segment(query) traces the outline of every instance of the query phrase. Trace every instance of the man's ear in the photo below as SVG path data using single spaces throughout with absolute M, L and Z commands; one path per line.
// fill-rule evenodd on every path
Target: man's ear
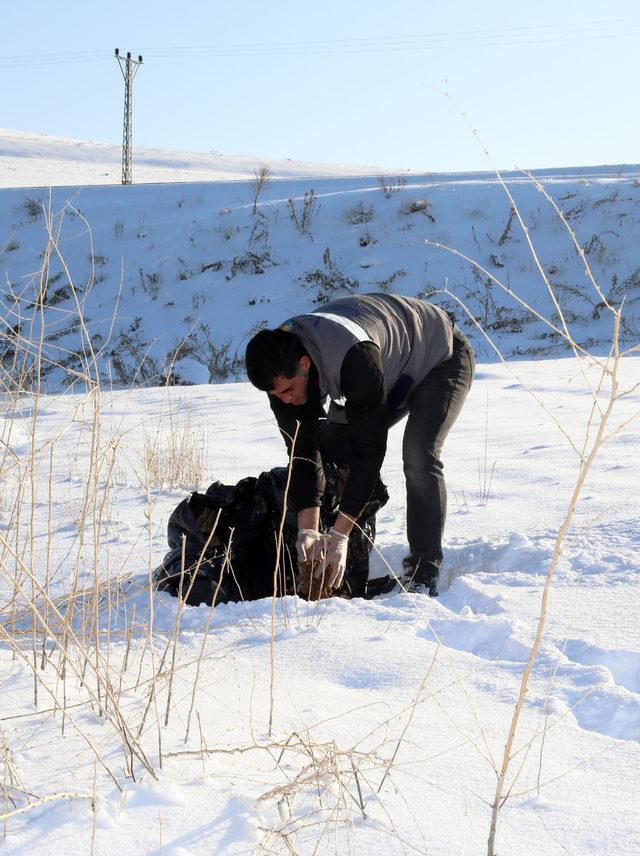
M 299 367 L 300 373 L 304 376 L 308 376 L 311 363 L 309 356 L 303 355 L 299 360 Z

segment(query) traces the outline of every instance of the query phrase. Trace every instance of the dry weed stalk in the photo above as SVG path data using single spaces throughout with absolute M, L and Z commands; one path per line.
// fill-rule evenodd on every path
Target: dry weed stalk
M 456 300 L 493 348 L 502 362 L 521 385 L 551 417 L 578 457 L 578 471 L 570 502 L 556 535 L 552 557 L 545 579 L 534 639 L 523 672 L 517 699 L 513 712 L 500 766 L 496 768 L 496 789 L 491 807 L 491 820 L 487 845 L 488 856 L 496 856 L 495 841 L 500 810 L 511 794 L 512 789 L 522 769 L 522 764 L 505 795 L 506 780 L 512 760 L 523 749 L 514 749 L 514 743 L 533 667 L 541 645 L 547 616 L 549 594 L 555 573 L 585 480 L 600 450 L 606 441 L 617 434 L 622 425 L 607 434 L 607 427 L 617 401 L 631 390 L 620 390 L 618 378 L 621 358 L 635 351 L 637 346 L 621 352 L 619 348 L 619 333 L 622 315 L 621 310 L 604 301 L 613 318 L 612 347 L 607 359 L 598 358 L 583 349 L 574 340 L 560 312 L 564 329 L 559 328 L 537 312 L 539 318 L 569 344 L 578 360 L 581 372 L 592 394 L 592 401 L 582 445 L 577 444 L 537 395 L 517 374 L 460 298 L 445 289 L 446 294 Z M 583 359 L 600 370 L 599 382 L 595 385 L 589 380 L 582 364 Z M 465 259 L 471 264 L 478 266 L 477 262 L 454 249 L 426 241 Z M 530 307 L 495 277 L 491 275 L 494 281 L 526 308 Z M 552 287 L 541 264 L 537 264 L 548 290 L 552 291 Z M 608 382 L 609 390 L 604 406 L 600 400 L 603 389 Z M 588 262 L 583 254 L 582 259 L 596 288 Z M 524 748 L 528 750 L 538 735 L 534 734 Z M 575 235 L 567 222 L 562 220 L 575 242 Z M 519 222 L 521 217 L 517 204 L 513 202 Z
M 604 412 L 597 418 L 597 399 L 593 403 L 581 453 L 579 467 L 573 492 L 564 518 L 557 532 L 551 561 L 546 575 L 535 637 L 522 675 L 518 697 L 513 713 L 501 765 L 499 769 L 492 809 L 492 813 L 488 844 L 488 856 L 495 856 L 495 841 L 499 811 L 502 807 L 508 795 L 503 797 L 507 774 L 513 757 L 512 750 L 529 684 L 531 673 L 541 645 L 547 615 L 549 594 L 557 566 L 561 556 L 565 538 L 571 524 L 584 483 L 595 459 L 603 444 L 607 425 L 619 396 L 619 383 L 618 379 L 620 356 L 618 347 L 620 319 L 620 312 L 612 307 L 608 307 L 614 315 L 614 325 L 612 354 L 603 370 L 603 377 L 609 378 L 610 390 Z M 594 438 L 589 437 L 593 419 L 597 419 Z
M 320 741 L 308 730 L 294 732 L 285 739 L 234 747 L 212 748 L 203 746 L 199 749 L 167 753 L 167 757 L 188 757 L 198 760 L 205 756 L 226 755 L 240 755 L 257 752 L 266 754 L 285 777 L 285 782 L 270 788 L 257 799 L 262 803 L 275 803 L 282 821 L 274 827 L 264 830 L 268 839 L 274 837 L 285 841 L 308 829 L 319 828 L 319 836 L 315 844 L 316 848 L 329 829 L 344 825 L 348 828 L 353 822 L 353 813 L 355 809 L 363 820 L 367 818 L 364 788 L 373 798 L 374 788 L 371 778 L 378 770 L 386 769 L 385 777 L 389 771 L 389 765 L 374 751 L 365 751 L 355 747 L 341 748 L 334 739 Z M 298 768 L 295 774 L 290 773 L 291 762 Z
M 318 197 L 312 187 L 305 192 L 300 205 L 300 211 L 296 207 L 296 200 L 290 196 L 287 203 L 290 218 L 295 227 L 301 235 L 310 235 L 311 225 L 318 213 L 320 208 Z
M 115 775 L 107 764 L 89 736 L 71 717 L 69 717 L 74 728 L 90 749 L 97 761 L 113 781 L 118 790 L 123 790 Z M 30 659 L 0 624 L 0 636 L 5 639 L 8 645 L 15 653 L 18 659 L 21 659 L 26 665 L 30 665 Z M 49 695 L 54 703 L 54 707 L 49 711 L 55 713 L 60 707 L 57 694 L 49 686 L 39 672 L 36 672 L 36 676 L 45 692 Z M 83 707 L 87 702 L 82 702 Z
M 409 729 L 419 702 L 421 701 L 424 690 L 436 660 L 441 647 L 440 643 L 438 643 L 431 662 L 423 678 L 413 703 L 410 708 L 409 715 L 392 754 L 386 766 L 385 772 L 378 787 L 378 793 L 381 791 L 384 784 L 394 763 L 403 741 Z
M 171 665 L 169 677 L 165 718 L 164 725 L 168 725 L 171 702 L 171 692 L 176 660 L 177 644 L 179 636 L 180 618 L 192 588 L 196 581 L 199 570 L 205 555 L 214 537 L 221 515 L 220 508 L 194 568 L 190 569 L 190 581 L 185 592 L 183 591 L 185 566 L 184 551 L 182 556 L 181 569 L 181 579 L 178 596 L 179 600 L 173 635 L 173 645 Z M 216 604 L 225 571 L 230 564 L 230 556 L 232 541 L 232 533 L 225 549 L 225 555 L 216 587 L 212 599 L 209 618 L 209 622 Z M 197 662 L 197 667 L 192 696 L 192 708 L 195 701 L 195 696 L 205 640 L 203 639 L 200 655 Z M 186 548 L 186 539 L 183 537 L 183 549 Z M 187 726 L 187 734 L 189 729 L 190 711 Z
M 119 703 L 118 680 L 112 681 L 111 648 L 112 580 L 102 581 L 105 569 L 109 577 L 109 555 L 103 548 L 103 538 L 110 519 L 111 489 L 119 438 L 104 439 L 101 424 L 102 400 L 98 359 L 83 315 L 84 303 L 91 286 L 92 276 L 84 289 L 77 289 L 58 247 L 64 211 L 53 214 L 50 206 L 43 212 L 47 241 L 40 270 L 30 280 L 35 293 L 29 322 L 2 332 L 2 339 L 9 340 L 15 351 L 11 366 L 4 365 L 1 392 L 11 418 L 8 431 L 4 420 L 0 464 L 0 477 L 6 485 L 12 479 L 16 484 L 7 537 L 0 536 L 0 569 L 13 594 L 8 609 L 4 608 L 0 631 L 14 657 L 29 665 L 34 681 L 34 705 L 39 705 L 38 691 L 43 689 L 53 702 L 52 712 L 62 711 L 62 732 L 68 719 L 92 751 L 97 761 L 119 787 L 119 782 L 92 741 L 70 716 L 67 695 L 68 675 L 74 675 L 86 699 L 77 705 L 88 704 L 112 726 L 123 748 L 125 774 L 132 775 L 134 757 L 155 778 L 154 770 L 128 725 Z M 55 255 L 67 277 L 74 310 L 63 310 L 69 318 L 74 312 L 80 336 L 77 355 L 79 367 L 72 372 L 76 382 L 84 387 L 70 422 L 42 441 L 39 431 L 44 366 L 60 364 L 46 346 L 46 293 L 51 262 Z M 55 534 L 53 508 L 54 465 L 62 438 L 79 414 L 79 443 L 88 440 L 89 466 L 77 515 L 78 536 L 56 570 L 52 563 Z M 29 409 L 28 452 L 18 457 L 11 447 L 13 423 L 26 405 Z M 69 578 L 69 593 L 62 598 L 52 598 L 51 579 L 64 566 Z M 39 485 L 46 485 L 46 513 L 37 517 L 46 521 L 46 532 L 36 532 L 36 513 Z M 86 553 L 93 554 L 92 585 L 83 591 L 80 582 Z M 43 582 L 37 570 L 38 560 L 35 537 L 44 537 L 46 542 Z M 30 304 L 26 288 L 10 308 L 13 318 L 22 318 L 21 302 Z M 107 621 L 106 631 L 99 626 L 104 593 L 106 597 Z M 21 640 L 27 626 L 30 642 L 28 655 Z M 48 677 L 53 670 L 54 688 Z
M 282 573 L 284 578 L 283 544 L 284 540 L 284 528 L 287 510 L 288 497 L 291 480 L 295 449 L 300 423 L 296 421 L 296 428 L 291 443 L 285 488 L 283 498 L 283 506 L 277 538 L 276 553 L 273 575 L 273 587 L 271 611 L 270 663 L 269 711 L 268 724 L 268 733 L 271 737 L 273 722 L 273 715 L 275 699 L 275 636 L 276 614 L 276 601 L 278 589 L 279 576 L 282 568 Z M 283 586 L 283 595 L 285 590 Z
M 487 846 L 487 856 L 496 856 L 495 844 L 500 810 L 506 802 L 523 767 L 524 760 L 505 794 L 507 779 L 513 759 L 523 749 L 513 750 L 532 672 L 542 641 L 547 617 L 549 597 L 554 577 L 585 481 L 601 448 L 608 438 L 616 434 L 620 426 L 608 436 L 607 427 L 617 401 L 629 391 L 620 391 L 619 378 L 620 362 L 622 357 L 637 350 L 637 345 L 622 353 L 619 346 L 622 306 L 616 307 L 608 301 L 594 277 L 584 250 L 581 246 L 569 222 L 545 188 L 530 173 L 526 173 L 538 190 L 542 192 L 560 220 L 583 264 L 585 273 L 601 303 L 611 315 L 613 328 L 609 355 L 604 359 L 598 358 L 576 342 L 572 335 L 563 311 L 531 237 L 528 227 L 506 182 L 476 130 L 472 128 L 466 115 L 454 104 L 456 109 L 475 136 L 511 204 L 509 224 L 516 218 L 525 237 L 529 250 L 551 300 L 560 323 L 556 325 L 527 303 L 475 260 L 452 248 L 430 241 L 426 243 L 446 250 L 464 259 L 482 272 L 565 341 L 574 353 L 585 383 L 591 392 L 592 402 L 582 443 L 577 445 L 559 425 L 578 457 L 578 470 L 570 501 L 556 534 L 552 556 L 545 578 L 534 638 L 521 677 L 518 695 L 513 711 L 500 766 L 496 770 L 496 787 L 491 807 L 491 817 Z M 599 369 L 599 378 L 596 384 L 591 383 L 582 361 Z M 506 365 L 505 360 L 484 330 L 480 330 Z M 535 733 L 524 747 L 525 757 L 537 735 Z M 459 298 L 455 298 L 472 319 L 471 313 Z M 454 103 L 447 91 L 445 96 Z
M 255 216 L 257 212 L 258 202 L 260 196 L 271 179 L 271 169 L 269 164 L 265 162 L 261 162 L 253 171 L 253 176 L 249 182 L 249 191 L 252 204 L 252 215 Z
M 63 659 L 64 667 L 68 664 L 99 709 L 102 710 L 101 693 L 111 702 L 111 713 L 104 710 L 106 719 L 111 722 L 117 732 L 121 736 L 128 751 L 135 755 L 149 773 L 156 779 L 155 773 L 138 740 L 133 734 L 123 717 L 108 677 L 102 672 L 100 659 L 96 664 L 90 657 L 85 647 L 46 593 L 34 573 L 14 555 L 21 565 L 24 575 L 33 585 L 36 593 L 49 607 L 50 611 L 67 629 L 67 643 L 57 640 Z M 54 631 L 44 618 L 35 600 L 29 602 L 34 618 L 51 639 L 55 639 Z M 90 688 L 84 678 L 84 670 L 88 666 L 96 681 L 96 691 Z M 70 655 L 72 644 L 84 664 L 82 668 Z M 0 631 L 17 649 L 17 645 L 1 624 Z M 38 678 L 39 670 L 36 663 L 33 667 L 34 675 Z M 0 543 L 8 546 L 6 541 L 0 534 Z M 2 569 L 6 572 L 5 562 L 0 562 Z M 20 593 L 25 596 L 24 588 L 20 585 Z
M 33 801 L 22 807 L 0 814 L 0 820 L 4 821 L 9 818 L 19 815 L 37 808 L 47 803 L 61 799 L 79 799 L 94 800 L 94 794 L 90 792 L 77 792 L 64 791 L 51 794 Z
M 263 802 L 275 801 L 282 821 L 278 828 L 270 830 L 282 837 L 294 835 L 304 828 L 317 825 L 322 828 L 316 847 L 329 826 L 352 823 L 353 805 L 357 808 L 362 818 L 366 819 L 366 804 L 363 797 L 361 780 L 367 778 L 363 769 L 375 761 L 370 753 L 358 752 L 352 749 L 342 750 L 334 740 L 319 742 L 306 735 L 295 734 L 285 743 L 276 761 L 279 767 L 285 753 L 295 753 L 302 762 L 299 772 L 284 784 L 270 789 L 258 799 Z M 303 803 L 311 797 L 314 807 L 308 807 Z
M 405 176 L 397 176 L 393 178 L 388 178 L 382 174 L 378 176 L 378 184 L 383 193 L 384 197 L 388 199 L 406 187 L 407 181 Z
M 211 604 L 202 638 L 199 655 L 197 661 L 191 696 L 191 700 L 187 718 L 184 741 L 185 746 L 188 742 L 191 720 L 195 705 L 196 695 L 201 669 L 202 662 L 207 641 L 209 636 L 210 626 L 213 618 L 216 601 L 215 595 Z M 198 714 L 198 722 L 200 721 Z

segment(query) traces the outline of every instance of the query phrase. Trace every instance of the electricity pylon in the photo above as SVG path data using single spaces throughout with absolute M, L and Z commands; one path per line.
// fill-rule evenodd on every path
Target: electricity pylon
M 114 53 L 120 67 L 125 83 L 124 112 L 122 159 L 122 185 L 132 184 L 132 88 L 133 80 L 143 60 L 140 54 L 137 60 L 132 59 L 131 53 L 127 51 L 126 58 L 121 56 L 117 47 Z

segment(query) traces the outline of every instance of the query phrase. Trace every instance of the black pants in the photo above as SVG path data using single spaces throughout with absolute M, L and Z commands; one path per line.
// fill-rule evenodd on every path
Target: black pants
M 465 336 L 454 327 L 453 352 L 451 357 L 433 369 L 415 389 L 405 409 L 392 415 L 390 426 L 408 416 L 403 439 L 403 460 L 407 494 L 407 535 L 410 551 L 409 564 L 416 572 L 416 579 L 428 579 L 436 576 L 442 562 L 442 540 L 447 508 L 447 495 L 441 458 L 443 444 L 463 405 L 469 391 L 475 370 L 473 350 Z M 327 422 L 320 428 L 320 447 L 323 458 L 339 465 L 349 463 L 348 425 Z

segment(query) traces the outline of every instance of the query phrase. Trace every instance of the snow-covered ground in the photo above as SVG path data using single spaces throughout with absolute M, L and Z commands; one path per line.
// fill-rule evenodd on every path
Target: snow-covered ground
M 184 609 L 149 586 L 149 575 L 166 550 L 166 517 L 188 491 L 218 479 L 228 483 L 287 462 L 264 396 L 245 383 L 97 390 L 59 394 L 3 395 L 0 417 L 0 809 L 8 854 L 109 853 L 119 848 L 143 854 L 355 853 L 432 853 L 463 856 L 485 852 L 496 779 L 523 670 L 535 631 L 546 571 L 574 486 L 594 399 L 603 407 L 609 387 L 593 359 L 530 359 L 536 346 L 559 354 L 558 340 L 534 318 L 503 331 L 508 299 L 451 255 L 424 245 L 425 237 L 475 256 L 545 313 L 550 308 L 516 222 L 507 229 L 510 208 L 495 183 L 469 176 L 433 183 L 415 177 L 389 197 L 364 178 L 313 183 L 322 205 L 309 233 L 300 233 L 287 214 L 289 195 L 300 209 L 308 183 L 271 183 L 259 208 L 268 223 L 270 257 L 278 260 L 262 274 L 231 270 L 259 219 L 236 185 L 110 188 L 72 191 L 83 217 L 66 215 L 60 254 L 77 278 L 90 329 L 69 331 L 56 355 L 110 325 L 119 293 L 116 329 L 139 318 L 143 344 L 208 323 L 212 335 L 239 348 L 250 327 L 311 307 L 326 279 L 303 283 L 306 272 L 332 270 L 322 259 L 325 248 L 343 275 L 357 274 L 360 289 L 419 293 L 448 279 L 516 361 L 497 363 L 476 334 L 481 358 L 470 398 L 444 449 L 450 501 L 439 599 L 396 592 L 369 601 L 332 599 L 317 605 L 294 599 Z M 636 854 L 640 849 L 640 679 L 638 483 L 640 355 L 622 359 L 619 398 L 606 430 L 607 439 L 584 486 L 551 591 L 547 626 L 522 714 L 498 825 L 498 854 Z M 634 232 L 639 191 L 630 177 L 571 177 L 546 183 L 563 202 L 582 244 L 599 235 L 589 253 L 607 295 L 628 299 L 627 347 L 633 344 L 639 264 Z M 511 184 L 533 224 L 543 262 L 565 287 L 556 290 L 566 320 L 581 341 L 602 358 L 613 325 L 582 274 L 582 260 L 538 191 L 514 180 Z M 20 307 L 21 335 L 37 345 L 39 328 L 29 329 L 31 290 L 19 302 L 10 297 L 42 263 L 44 217 L 15 214 L 31 191 L 2 191 L 1 241 L 20 245 L 1 255 L 5 307 Z M 372 575 L 398 570 L 405 551 L 401 431 L 393 428 L 383 474 L 392 499 L 380 513 Z M 72 294 L 39 309 L 49 315 L 45 336 L 73 318 Z M 376 215 L 366 223 L 344 222 L 358 204 Z M 401 215 L 401 204 L 425 198 L 428 208 Z M 196 380 L 201 356 L 196 348 L 184 369 Z M 38 634 L 32 637 L 32 604 L 39 605 Z M 46 383 L 69 383 L 69 377 L 52 371 Z M 55 211 L 72 192 L 54 191 Z M 219 271 L 198 271 L 216 259 L 225 262 Z M 65 271 L 59 258 L 50 265 L 49 277 Z M 4 342 L 17 318 L 5 314 Z M 387 285 L 379 284 L 400 268 L 408 272 Z M 49 293 L 70 283 L 61 275 Z M 106 348 L 98 368 L 108 375 Z M 76 365 L 94 367 L 86 353 Z M 92 264 L 95 282 L 84 290 Z M 219 247 L 238 241 L 223 257 Z
M 579 445 L 592 398 L 574 360 L 518 363 L 518 375 L 546 403 L 546 413 L 503 366 L 482 366 L 464 413 L 448 442 L 445 461 L 451 497 L 441 598 L 393 594 L 370 601 L 307 603 L 291 598 L 276 604 L 273 732 L 268 736 L 272 601 L 184 610 L 174 664 L 161 663 L 177 617 L 177 603 L 166 594 L 150 594 L 146 576 L 165 551 L 165 519 L 188 488 L 147 487 L 143 455 L 158 433 L 189 425 L 203 468 L 197 484 L 235 480 L 287 461 L 263 396 L 244 383 L 105 394 L 101 410 L 101 444 L 113 482 L 101 477 L 83 529 L 94 405 L 78 396 L 46 396 L 39 402 L 34 537 L 20 542 L 24 560 L 43 580 L 49 567 L 51 599 L 66 606 L 74 568 L 80 568 L 76 626 L 90 634 L 94 607 L 100 628 L 100 671 L 110 677 L 122 714 L 135 735 L 144 719 L 141 744 L 156 777 L 134 762 L 136 782 L 124 776 L 122 742 L 116 728 L 88 703 L 92 670 L 85 690 L 71 672 L 66 679 L 67 722 L 42 687 L 34 708 L 32 670 L 4 645 L 0 653 L 3 731 L 18 784 L 6 790 L 21 808 L 30 799 L 65 791 L 88 794 L 97 793 L 96 829 L 90 801 L 64 798 L 8 820 L 7 853 L 87 852 L 93 835 L 98 853 L 128 846 L 141 853 L 219 853 L 286 852 L 285 835 L 297 853 L 371 852 L 482 853 L 498 762 L 538 613 L 544 576 L 576 476 L 578 457 L 553 420 Z M 640 751 L 640 664 L 637 471 L 638 423 L 606 445 L 586 485 L 553 589 L 547 630 L 518 735 L 517 780 L 500 819 L 500 853 L 636 853 L 640 844 L 640 804 L 636 785 Z M 392 498 L 380 515 L 374 574 L 398 569 L 405 548 L 400 426 L 393 431 L 383 474 Z M 25 399 L 15 415 L 10 445 L 22 461 L 27 457 L 34 404 Z M 38 674 L 62 704 L 61 651 L 48 644 L 48 668 Z M 22 626 L 24 656 L 31 657 L 27 615 L 12 617 L 9 604 L 3 614 L 4 627 Z M 638 413 L 638 392 L 620 401 L 611 429 Z M 94 570 L 110 585 L 96 605 L 91 594 Z M 625 362 L 624 385 L 637 380 L 640 358 Z M 145 716 L 151 674 L 160 673 L 151 710 Z M 174 675 L 168 726 L 164 723 L 170 670 Z M 85 742 L 90 740 L 119 784 L 122 793 Z M 402 742 L 381 792 L 379 785 L 402 735 Z M 1 534 L 15 544 L 15 525 Z M 50 480 L 48 449 L 56 443 Z

